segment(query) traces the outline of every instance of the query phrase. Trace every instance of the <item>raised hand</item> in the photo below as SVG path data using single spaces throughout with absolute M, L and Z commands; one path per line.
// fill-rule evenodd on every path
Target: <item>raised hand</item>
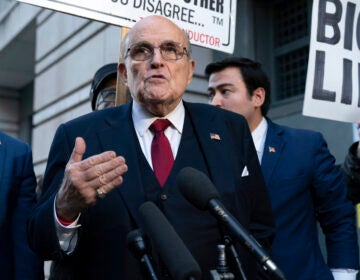
M 128 169 L 125 160 L 122 156 L 117 156 L 115 152 L 111 151 L 107 151 L 83 160 L 83 156 L 86 149 L 86 144 L 83 138 L 79 137 L 75 141 L 75 145 L 72 153 L 66 167 L 63 180 L 56 199 L 56 212 L 59 218 L 63 221 L 69 222 L 75 220 L 79 213 L 96 203 L 97 199 L 104 198 L 106 194 L 122 184 L 123 180 L 122 176 Z

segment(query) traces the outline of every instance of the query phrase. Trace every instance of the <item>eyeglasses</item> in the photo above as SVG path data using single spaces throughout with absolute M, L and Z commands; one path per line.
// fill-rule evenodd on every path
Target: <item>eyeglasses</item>
M 96 106 L 96 110 L 99 110 L 115 106 L 116 88 L 112 88 L 107 88 L 100 91 L 97 98 Z
M 182 44 L 174 42 L 164 42 L 158 46 L 154 46 L 148 43 L 141 42 L 143 43 L 138 43 L 133 45 L 127 49 L 126 57 L 125 58 L 129 55 L 133 60 L 138 61 L 144 61 L 149 59 L 153 57 L 155 48 L 159 48 L 161 56 L 164 60 L 170 61 L 174 61 L 179 60 L 185 55 L 189 55 L 187 48 L 182 45 Z

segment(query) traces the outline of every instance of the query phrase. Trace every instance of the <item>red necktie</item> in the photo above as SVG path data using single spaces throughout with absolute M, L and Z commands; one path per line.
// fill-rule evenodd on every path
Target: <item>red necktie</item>
M 152 141 L 151 150 L 152 161 L 153 167 L 154 172 L 161 186 L 163 186 L 165 183 L 173 166 L 174 160 L 170 144 L 168 139 L 164 133 L 165 129 L 172 123 L 166 119 L 157 119 L 150 125 L 150 130 L 155 133 L 154 137 Z

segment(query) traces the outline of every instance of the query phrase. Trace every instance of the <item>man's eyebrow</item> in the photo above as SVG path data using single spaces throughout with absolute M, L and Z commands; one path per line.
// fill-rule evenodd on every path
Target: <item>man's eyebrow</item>
M 208 90 L 216 88 L 220 88 L 228 86 L 232 86 L 231 87 L 235 85 L 231 83 L 223 83 L 215 86 L 208 87 Z

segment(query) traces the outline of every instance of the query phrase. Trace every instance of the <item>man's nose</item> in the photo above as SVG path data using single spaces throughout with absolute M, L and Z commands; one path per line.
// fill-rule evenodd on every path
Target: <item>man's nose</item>
M 221 94 L 217 93 L 216 92 L 213 96 L 213 97 L 210 103 L 211 105 L 219 107 L 222 107 L 222 98 Z
M 160 48 L 154 48 L 153 55 L 151 59 L 151 63 L 152 65 L 157 67 L 163 64 L 163 60 L 160 50 Z

